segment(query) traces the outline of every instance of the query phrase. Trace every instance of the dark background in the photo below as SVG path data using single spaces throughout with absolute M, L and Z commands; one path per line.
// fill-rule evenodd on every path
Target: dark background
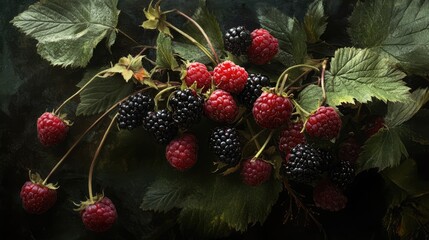
M 85 69 L 55 68 L 36 54 L 36 41 L 17 31 L 9 22 L 15 16 L 26 9 L 35 0 L 1 0 L 0 17 L 0 195 L 0 236 L 11 236 L 15 239 L 185 239 L 187 234 L 181 234 L 174 220 L 176 212 L 162 215 L 144 212 L 139 208 L 143 184 L 134 187 L 138 193 L 131 192 L 122 185 L 133 184 L 132 175 L 138 175 L 138 168 L 129 171 L 127 180 L 119 182 L 106 171 L 99 174 L 100 178 L 106 179 L 110 177 L 111 185 L 106 189 L 115 201 L 121 217 L 112 230 L 103 235 L 96 235 L 85 230 L 77 213 L 72 210 L 73 206 L 72 201 L 83 199 L 86 193 L 86 173 L 94 146 L 90 144 L 93 136 L 89 136 L 66 162 L 63 168 L 51 178 L 53 182 L 61 180 L 58 202 L 52 210 L 41 216 L 34 216 L 25 213 L 20 204 L 19 192 L 22 185 L 28 178 L 28 169 L 35 169 L 45 176 L 56 162 L 93 118 L 75 118 L 75 126 L 64 145 L 50 149 L 45 149 L 39 144 L 36 134 L 36 119 L 46 110 L 50 111 L 78 89 L 74 86 L 82 79 Z M 257 225 L 249 228 L 248 232 L 242 234 L 236 233 L 231 235 L 231 239 L 325 239 L 384 239 L 382 220 L 385 211 L 383 197 L 380 193 L 383 182 L 377 174 L 370 172 L 359 176 L 348 194 L 349 202 L 348 208 L 338 213 L 321 212 L 318 217 L 324 228 L 325 235 L 312 225 L 307 227 L 291 223 L 282 225 L 284 210 L 283 201 L 287 196 L 282 196 L 263 226 Z M 288 15 L 302 19 L 310 0 L 271 0 L 267 1 L 243 0 L 207 0 L 208 6 L 217 16 L 223 29 L 239 25 L 244 25 L 251 29 L 258 27 L 255 10 L 262 5 L 273 5 Z M 118 27 L 140 42 L 146 44 L 154 44 L 154 32 L 146 31 L 138 26 L 145 20 L 142 10 L 150 1 L 119 0 L 120 17 Z M 329 0 L 326 6 L 329 17 L 328 29 L 323 38 L 331 43 L 347 45 L 349 41 L 346 35 L 347 19 L 353 7 L 353 1 Z M 130 53 L 137 54 L 136 49 L 131 48 L 132 42 L 119 34 L 111 54 L 105 49 L 103 43 L 95 49 L 94 56 L 88 67 L 104 66 Z M 164 9 L 177 8 L 189 14 L 197 7 L 198 1 L 177 1 L 171 0 L 162 2 Z M 65 110 L 72 113 L 78 102 L 73 102 Z M 175 23 L 180 24 L 179 19 L 171 19 Z

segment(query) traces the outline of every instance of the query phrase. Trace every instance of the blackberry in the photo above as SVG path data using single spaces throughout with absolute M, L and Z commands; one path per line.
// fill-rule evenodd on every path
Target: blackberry
M 149 111 L 153 111 L 154 107 L 154 103 L 153 99 L 149 96 L 141 93 L 136 94 L 132 95 L 126 100 L 119 104 L 119 107 L 117 121 L 118 127 L 121 129 L 126 129 L 131 130 L 142 125 L 144 116 L 146 116 Z
M 346 189 L 353 181 L 355 175 L 355 171 L 350 162 L 348 161 L 340 161 L 330 170 L 330 175 L 332 182 L 340 188 L 342 189 Z
M 245 54 L 250 46 L 252 42 L 250 31 L 249 31 L 243 26 L 239 26 L 231 28 L 225 33 L 224 40 L 224 45 L 226 50 L 237 56 L 239 56 Z
M 199 122 L 201 118 L 203 109 L 204 99 L 198 95 L 193 90 L 189 89 L 179 90 L 173 93 L 173 95 L 169 101 L 169 104 L 172 109 L 172 117 L 174 121 L 179 127 L 188 128 L 192 125 Z
M 174 123 L 171 112 L 165 109 L 159 111 L 153 112 L 149 112 L 143 121 L 145 130 L 152 134 L 155 138 L 158 143 L 163 144 L 167 144 L 174 138 L 178 131 L 177 127 Z
M 326 165 L 325 160 L 321 156 L 320 151 L 308 144 L 299 144 L 293 148 L 288 156 L 287 155 L 285 166 L 285 173 L 287 177 L 291 180 L 302 183 L 310 183 L 318 178 L 322 173 Z
M 262 88 L 264 87 L 268 87 L 270 83 L 270 81 L 268 77 L 264 75 L 260 74 L 255 74 L 251 73 L 253 74 L 249 74 L 246 84 L 243 90 L 238 96 L 238 98 L 242 104 L 244 104 L 248 109 L 252 109 L 253 105 L 256 100 L 262 93 Z
M 210 136 L 209 141 L 209 145 L 210 149 L 214 152 L 220 162 L 224 163 L 230 166 L 234 166 L 240 161 L 241 157 L 241 151 L 242 151 L 237 130 L 235 128 L 223 127 L 218 127 L 213 130 Z
M 331 151 L 319 149 L 320 156 L 323 161 L 321 162 L 323 163 L 322 167 L 323 171 L 327 171 L 329 167 L 335 160 L 333 153 Z

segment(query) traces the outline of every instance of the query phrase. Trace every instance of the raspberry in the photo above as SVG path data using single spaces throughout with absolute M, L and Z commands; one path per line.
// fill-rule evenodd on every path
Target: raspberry
M 338 152 L 338 157 L 340 161 L 347 161 L 351 163 L 351 165 L 355 165 L 361 151 L 361 147 L 358 143 L 355 138 L 350 137 L 340 144 Z
M 264 92 L 255 102 L 252 110 L 254 118 L 257 124 L 264 128 L 268 128 L 272 129 L 277 128 L 284 124 L 288 122 L 289 118 L 290 118 L 293 107 L 290 101 L 287 97 L 280 96 L 273 93 Z
M 204 101 L 202 97 L 198 96 L 193 90 L 189 89 L 185 89 L 183 90 L 179 90 L 174 92 L 169 102 L 172 109 L 172 117 L 173 119 L 179 127 L 188 128 L 194 124 L 199 122 L 201 118 L 202 114 Z
M 237 56 L 238 56 L 242 55 L 246 53 L 252 41 L 250 33 L 244 26 L 237 26 L 239 27 L 234 27 L 230 29 L 225 33 L 224 38 L 224 45 L 226 50 Z
M 51 208 L 55 203 L 57 199 L 57 191 L 46 186 L 38 183 L 34 183 L 30 181 L 24 183 L 21 189 L 20 196 L 22 200 L 22 204 L 24 209 L 29 213 L 34 214 L 41 214 L 45 212 Z
M 149 96 L 141 93 L 136 94 L 132 95 L 126 100 L 119 104 L 119 107 L 117 121 L 118 127 L 121 129 L 126 129 L 131 130 L 142 125 L 143 119 L 146 114 L 150 111 L 153 111 L 154 107 L 154 103 L 153 99 Z
M 245 69 L 237 65 L 230 61 L 224 61 L 216 66 L 213 71 L 213 79 L 218 88 L 226 91 L 232 93 L 240 93 L 245 87 L 248 76 L 248 74 Z
M 333 107 L 328 107 L 322 106 L 317 109 L 317 111 L 311 115 L 306 123 L 305 128 L 308 135 L 312 137 L 318 138 L 324 140 L 330 140 L 337 137 L 341 129 L 341 125 L 342 125 L 340 117 Z
M 369 138 L 375 134 L 382 128 L 384 127 L 384 122 L 385 124 L 384 118 L 380 116 L 378 116 L 370 119 L 366 125 L 364 126 L 363 130 L 367 138 Z
M 235 128 L 223 127 L 218 127 L 213 130 L 210 136 L 209 141 L 209 145 L 210 149 L 214 152 L 220 162 L 224 163 L 230 166 L 236 165 L 241 159 L 241 151 L 242 151 L 241 147 L 238 133 Z
M 258 158 L 254 160 L 250 159 L 245 160 L 242 164 L 241 173 L 242 181 L 246 184 L 252 186 L 257 186 L 265 182 L 270 178 L 272 170 L 272 166 L 268 163 L 263 160 Z
M 92 231 L 97 232 L 104 232 L 111 228 L 117 218 L 117 214 L 116 209 L 114 205 L 110 199 L 104 196 L 102 199 L 96 202 L 85 207 L 81 212 L 82 220 L 86 228 Z
M 333 183 L 342 189 L 346 189 L 353 181 L 355 175 L 355 171 L 353 167 L 351 165 L 349 161 L 340 161 L 335 165 L 334 165 L 330 172 L 330 176 Z
M 290 153 L 286 158 L 285 165 L 285 171 L 286 175 L 289 179 L 297 182 L 306 183 L 310 183 L 321 175 L 324 169 L 327 164 L 324 161 L 320 155 L 320 151 L 308 144 L 299 144 L 293 148 Z
M 303 123 L 299 121 L 299 122 L 294 123 L 290 122 L 287 127 L 280 132 L 280 134 L 278 146 L 280 152 L 283 157 L 286 157 L 290 152 L 292 148 L 299 144 L 305 143 L 306 141 L 304 134 L 301 131 L 303 127 Z
M 171 166 L 177 169 L 182 171 L 190 168 L 196 163 L 197 159 L 197 147 L 196 138 L 193 134 L 185 133 L 184 135 L 173 140 L 167 145 L 165 154 L 167 159 Z
M 247 82 L 242 92 L 238 95 L 238 99 L 249 109 L 253 109 L 253 105 L 256 100 L 262 93 L 262 88 L 264 87 L 268 87 L 270 83 L 270 81 L 268 77 L 264 75 L 258 74 L 250 74 L 247 80 Z
M 37 126 L 38 138 L 42 145 L 48 147 L 53 146 L 63 141 L 67 135 L 69 128 L 67 121 L 63 120 L 58 116 L 53 113 L 49 112 L 45 112 L 38 118 L 37 122 Z
M 345 208 L 347 203 L 347 198 L 338 187 L 337 187 L 331 182 L 327 180 L 322 180 L 317 184 L 313 190 L 313 200 L 316 206 L 322 209 L 330 211 L 337 211 L 341 210 Z
M 234 99 L 231 94 L 221 89 L 216 89 L 218 90 L 213 91 L 210 96 L 207 100 L 204 105 L 204 112 L 207 117 L 212 120 L 223 123 L 232 123 L 238 115 L 238 108 L 236 103 Z
M 203 88 L 202 89 L 203 92 L 207 90 L 211 87 L 211 75 L 204 64 L 197 62 L 192 62 L 187 68 L 186 76 L 185 78 L 185 82 L 188 87 L 192 86 L 192 84 L 196 82 L 198 90 L 199 89 Z
M 165 109 L 155 112 L 149 112 L 147 116 L 143 120 L 145 130 L 152 134 L 158 143 L 162 144 L 166 144 L 170 142 L 175 136 L 178 130 L 176 125 L 174 123 L 171 112 Z
M 278 44 L 278 40 L 270 34 L 267 30 L 263 29 L 255 29 L 251 34 L 252 42 L 249 48 L 247 53 L 249 61 L 255 64 L 261 65 L 267 63 L 277 54 L 279 46 Z

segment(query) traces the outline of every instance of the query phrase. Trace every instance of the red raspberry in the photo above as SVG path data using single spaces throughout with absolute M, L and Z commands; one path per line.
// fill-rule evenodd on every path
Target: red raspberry
M 202 87 L 203 92 L 207 90 L 211 87 L 211 75 L 204 64 L 197 62 L 193 62 L 187 67 L 187 71 L 185 79 L 185 81 L 188 87 L 190 87 L 195 81 L 197 84 L 197 88 L 201 89 Z
M 114 205 L 110 199 L 104 196 L 103 198 L 85 207 L 81 212 L 82 220 L 86 228 L 92 231 L 97 232 L 104 232 L 111 228 L 117 218 L 117 214 L 116 209 Z
M 167 159 L 171 166 L 181 171 L 191 168 L 196 163 L 197 159 L 197 147 L 196 138 L 193 134 L 185 133 L 185 134 L 173 140 L 167 145 L 165 154 Z
M 64 140 L 67 135 L 69 128 L 68 123 L 59 117 L 54 114 L 50 112 L 45 112 L 38 118 L 37 123 L 37 127 L 38 137 L 42 145 L 47 147 L 55 145 L 59 143 Z
M 317 109 L 317 111 L 310 116 L 305 126 L 306 131 L 309 136 L 317 138 L 324 140 L 330 140 L 337 137 L 341 129 L 342 123 L 340 117 L 333 107 L 328 107 L 322 106 Z
M 231 61 L 224 61 L 216 66 L 213 71 L 213 79 L 218 88 L 226 91 L 232 93 L 240 93 L 245 87 L 248 76 L 248 74 L 245 69 L 235 64 Z
M 313 200 L 316 206 L 322 209 L 330 211 L 337 211 L 341 210 L 345 208 L 348 200 L 347 198 L 338 187 L 334 185 L 331 181 L 327 180 L 322 180 L 317 184 L 313 190 Z
M 340 161 L 346 161 L 350 162 L 351 165 L 355 165 L 361 151 L 361 147 L 354 137 L 350 137 L 340 144 L 338 152 L 338 156 Z
M 262 127 L 272 129 L 277 128 L 286 123 L 287 123 L 291 114 L 293 107 L 290 101 L 287 97 L 280 96 L 273 93 L 264 92 L 255 102 L 252 110 L 254 118 L 257 124 Z
M 238 112 L 238 108 L 236 103 L 234 99 L 231 94 L 223 90 L 220 89 L 213 91 L 213 92 L 207 100 L 204 105 L 204 112 L 207 117 L 212 120 L 223 123 L 230 123 L 234 121 L 237 116 Z
M 303 124 L 300 120 L 299 122 L 293 123 L 289 123 L 287 127 L 280 132 L 279 145 L 279 150 L 283 157 L 286 157 L 290 152 L 292 148 L 299 144 L 305 143 L 306 141 L 304 133 L 300 131 L 303 129 Z
M 22 200 L 22 204 L 24 209 L 29 213 L 34 214 L 41 214 L 45 212 L 51 208 L 55 203 L 57 199 L 57 191 L 44 185 L 38 183 L 34 183 L 30 181 L 24 183 L 21 189 L 20 196 Z
M 265 182 L 270 178 L 272 170 L 272 166 L 268 163 L 262 159 L 258 158 L 253 160 L 251 159 L 244 160 L 242 164 L 241 173 L 242 181 L 246 184 L 252 186 L 257 186 Z
M 248 58 L 250 62 L 260 65 L 268 63 L 278 52 L 279 47 L 278 40 L 270 34 L 267 30 L 263 29 L 256 29 L 251 33 L 252 41 L 251 45 L 248 50 Z
M 367 138 L 369 138 L 375 134 L 382 128 L 384 127 L 385 122 L 383 117 L 379 116 L 378 116 L 370 119 L 368 123 L 365 125 L 363 130 Z

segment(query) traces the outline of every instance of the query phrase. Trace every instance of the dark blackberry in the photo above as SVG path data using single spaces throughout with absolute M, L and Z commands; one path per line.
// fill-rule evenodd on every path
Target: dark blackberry
M 293 180 L 297 182 L 304 183 L 310 183 L 318 178 L 322 173 L 326 165 L 325 160 L 321 156 L 320 151 L 308 144 L 299 144 L 293 148 L 290 153 L 286 158 L 285 169 L 285 173 L 288 179 Z
M 250 46 L 252 41 L 250 33 L 244 26 L 239 26 L 231 28 L 225 33 L 224 38 L 224 45 L 226 50 L 237 56 L 239 56 L 247 53 L 247 51 Z
M 240 161 L 241 157 L 241 151 L 242 151 L 237 130 L 235 128 L 223 127 L 218 127 L 213 130 L 210 136 L 209 141 L 209 147 L 215 154 L 218 158 L 219 162 L 224 163 L 230 166 L 234 166 Z
M 262 88 L 265 87 L 269 86 L 270 82 L 269 78 L 267 76 L 259 74 L 255 74 L 251 73 L 253 74 L 249 74 L 246 84 L 243 90 L 238 96 L 239 101 L 243 104 L 249 109 L 253 109 L 253 105 L 256 100 L 262 93 Z
M 330 172 L 330 176 L 333 183 L 342 189 L 345 189 L 353 182 L 355 174 L 355 170 L 354 169 L 349 161 L 340 161 L 335 165 L 334 165 Z
M 182 90 L 175 91 L 169 101 L 169 104 L 172 109 L 172 117 L 174 121 L 179 127 L 188 128 L 192 125 L 199 122 L 201 118 L 203 109 L 204 99 L 192 90 L 190 89 L 186 89 Z
M 154 107 L 154 103 L 153 98 L 147 95 L 140 93 L 132 95 L 126 100 L 119 104 L 118 114 L 117 121 L 118 127 L 121 129 L 126 129 L 131 130 L 142 125 L 144 116 L 146 116 L 149 111 L 153 111 Z
M 152 134 L 158 143 L 163 144 L 168 144 L 176 135 L 178 130 L 176 125 L 174 123 L 171 112 L 165 109 L 159 111 L 153 112 L 149 112 L 143 121 L 145 130 Z
M 332 152 L 331 151 L 319 149 L 320 155 L 323 161 L 322 160 L 323 165 L 322 166 L 322 170 L 325 171 L 329 170 L 329 166 L 335 161 L 335 158 Z

